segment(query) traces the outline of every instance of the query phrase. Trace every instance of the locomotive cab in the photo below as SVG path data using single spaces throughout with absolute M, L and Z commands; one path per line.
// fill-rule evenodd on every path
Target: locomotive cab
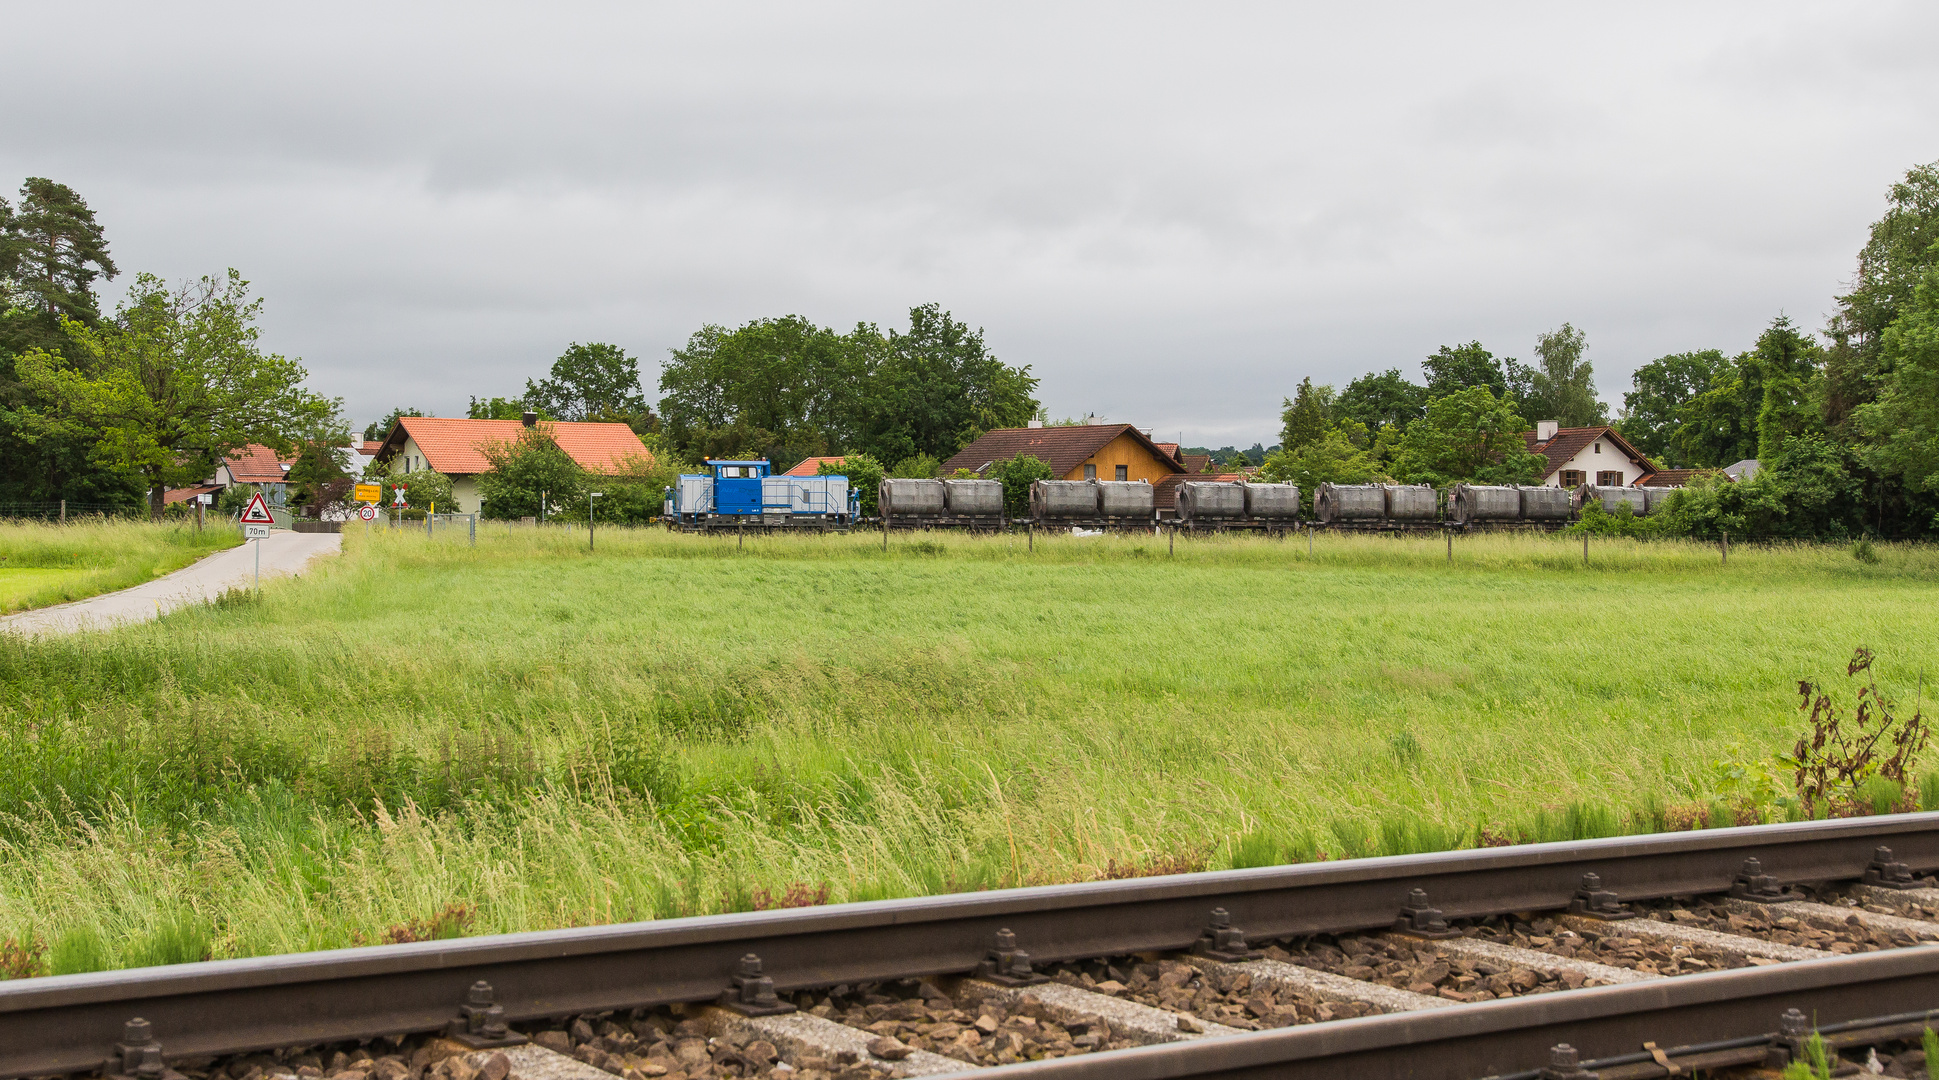
M 712 469 L 714 478 L 714 510 L 717 514 L 759 517 L 763 512 L 763 481 L 770 473 L 770 463 L 765 460 L 710 460 L 705 463 Z

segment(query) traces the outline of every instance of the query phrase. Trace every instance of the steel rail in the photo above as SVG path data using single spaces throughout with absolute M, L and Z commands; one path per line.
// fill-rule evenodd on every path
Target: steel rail
M 1472 1080 L 1541 1068 L 1557 1043 L 1570 1043 L 1591 1068 L 1597 1059 L 1628 1059 L 1647 1040 L 1667 1049 L 1776 1035 L 1783 1012 L 1798 1008 L 1819 1027 L 1878 1017 L 1900 1020 L 1909 1009 L 1939 1014 L 1939 946 L 1916 947 L 1461 1005 L 1418 1012 L 1376 1016 L 990 1068 L 977 1074 L 992 1080 L 1337 1080 L 1341 1077 L 1406 1078 L 1410 1080 Z
M 128 1019 L 147 1018 L 170 1059 L 437 1029 L 455 1016 L 472 982 L 488 981 L 510 1021 L 712 999 L 728 986 L 743 954 L 757 953 L 779 990 L 966 972 L 983 960 L 999 929 L 1012 929 L 1021 947 L 1041 961 L 1190 948 L 1216 906 L 1230 911 L 1233 924 L 1254 939 L 1389 926 L 1417 887 L 1450 918 L 1563 908 L 1590 871 L 1626 900 L 1727 891 L 1747 855 L 1783 884 L 1858 879 L 1881 843 L 1917 872 L 1939 869 L 1939 812 L 1353 860 L 670 920 L 0 982 L 0 1078 L 95 1070 L 105 1062 Z

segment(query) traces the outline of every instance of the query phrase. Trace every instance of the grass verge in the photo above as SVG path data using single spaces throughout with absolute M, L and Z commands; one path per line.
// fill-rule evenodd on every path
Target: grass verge
M 198 532 L 193 524 L 91 519 L 63 525 L 0 521 L 0 614 L 63 603 L 134 586 L 184 567 L 208 555 L 241 544 L 240 532 L 230 525 L 212 525 Z

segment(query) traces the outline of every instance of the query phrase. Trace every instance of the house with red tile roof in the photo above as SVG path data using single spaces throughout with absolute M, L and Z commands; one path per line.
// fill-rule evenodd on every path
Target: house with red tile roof
M 526 428 L 540 425 L 534 414 L 528 412 L 522 420 L 505 420 L 401 416 L 373 455 L 375 463 L 391 463 L 393 473 L 406 473 L 427 469 L 450 476 L 458 502 L 457 513 L 476 513 L 482 507 L 476 479 L 491 468 L 484 451 L 492 445 L 516 441 Z M 558 446 L 583 468 L 594 473 L 615 474 L 636 460 L 652 458 L 637 435 L 624 423 L 547 421 L 543 425 Z
M 844 463 L 846 457 L 838 456 L 808 457 L 780 475 L 803 477 L 810 477 L 818 475 L 818 468 L 824 463 L 839 467 Z
M 287 496 L 287 474 L 296 460 L 295 456 L 283 457 L 269 447 L 258 444 L 249 444 L 224 456 L 213 478 L 207 483 L 224 489 L 244 484 L 263 493 L 267 502 L 273 506 L 284 506 Z
M 1652 462 L 1611 427 L 1560 428 L 1556 421 L 1540 421 L 1535 431 L 1523 433 L 1529 451 L 1545 458 L 1545 468 L 1539 483 L 1543 486 L 1575 487 L 1584 484 L 1619 486 L 1641 485 L 1660 471 Z

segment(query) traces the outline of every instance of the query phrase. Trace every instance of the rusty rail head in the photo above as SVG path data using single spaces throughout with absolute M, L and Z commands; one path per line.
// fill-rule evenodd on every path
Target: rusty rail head
M 998 930 L 1013 930 L 1019 947 L 1039 961 L 1194 947 L 1216 907 L 1226 909 L 1225 924 L 1249 939 L 1390 927 L 1418 887 L 1447 918 L 1567 907 L 1591 872 L 1620 900 L 1727 891 L 1750 855 L 1779 883 L 1859 879 L 1883 843 L 1913 872 L 1939 870 L 1939 814 L 1913 814 L 1346 861 L 737 914 L 205 963 L 0 983 L 0 1078 L 84 1071 L 103 1065 L 131 1019 L 143 1017 L 170 1058 L 443 1028 L 458 1015 L 474 982 L 489 982 L 507 1021 L 718 998 L 752 951 L 777 990 L 970 971 L 986 958 Z M 1356 1031 L 1363 1020 L 1325 1024 L 1327 1031 Z

